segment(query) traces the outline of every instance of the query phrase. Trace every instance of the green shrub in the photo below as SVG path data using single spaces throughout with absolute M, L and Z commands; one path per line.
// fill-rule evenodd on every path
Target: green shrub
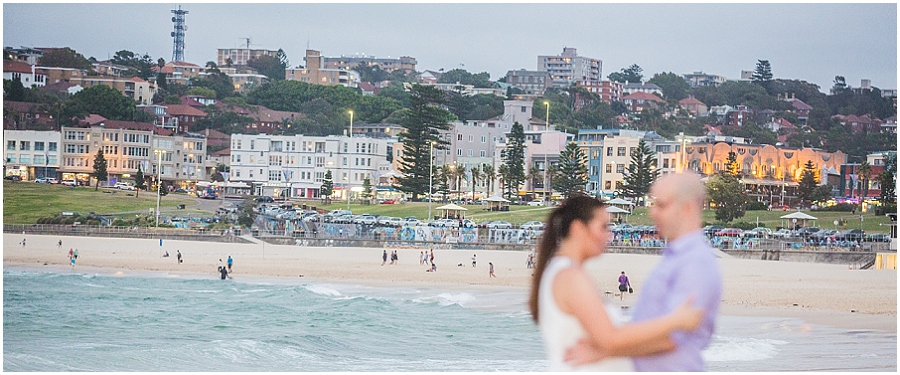
M 768 206 L 763 202 L 757 201 L 752 201 L 754 202 L 750 202 L 746 207 L 746 210 L 749 211 L 768 210 Z

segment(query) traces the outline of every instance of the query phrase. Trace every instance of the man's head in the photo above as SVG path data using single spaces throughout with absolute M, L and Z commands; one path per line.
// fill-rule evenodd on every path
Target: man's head
M 702 220 L 702 210 L 706 197 L 706 188 L 696 173 L 682 173 L 680 174 L 669 174 L 658 179 L 651 187 L 650 195 L 654 197 L 653 205 L 650 209 L 649 213 L 661 235 L 670 240 L 674 240 L 685 234 L 701 228 Z

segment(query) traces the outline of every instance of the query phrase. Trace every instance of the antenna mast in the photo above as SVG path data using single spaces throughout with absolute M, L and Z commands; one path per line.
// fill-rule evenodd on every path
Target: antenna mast
M 185 16 L 189 12 L 181 9 L 180 4 L 177 10 L 170 10 L 175 16 L 171 18 L 174 24 L 174 31 L 169 34 L 174 38 L 173 56 L 171 61 L 175 62 L 178 61 L 184 61 L 184 39 L 187 28 L 185 24 Z

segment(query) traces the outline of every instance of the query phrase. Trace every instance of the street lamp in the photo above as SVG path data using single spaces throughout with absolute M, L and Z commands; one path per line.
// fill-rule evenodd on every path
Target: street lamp
M 156 217 L 156 228 L 158 228 L 159 220 L 160 212 L 159 214 L 160 208 L 161 186 L 161 168 L 162 170 L 161 161 L 161 156 L 166 152 L 162 150 L 154 150 L 154 153 L 158 155 L 157 172 L 157 194 Z
M 429 199 L 428 208 L 428 220 L 431 220 L 432 216 L 432 203 L 433 199 L 432 195 L 433 183 L 433 163 L 434 159 L 433 155 L 434 141 L 429 141 L 430 149 L 430 159 L 429 182 L 429 190 L 428 201 Z
M 544 144 L 545 151 L 544 152 L 544 162 L 543 177 L 544 197 L 545 205 L 549 204 L 548 188 L 547 183 L 548 161 L 548 157 L 547 153 L 549 152 L 548 147 L 550 145 Z M 546 112 L 545 135 L 548 130 L 550 125 L 549 121 L 550 105 L 549 101 L 544 101 L 546 108 Z
M 352 176 L 352 166 L 348 159 L 348 169 L 349 169 L 347 185 L 346 184 L 347 190 L 346 189 L 347 196 L 347 210 L 350 211 L 350 176 Z M 349 110 L 350 118 L 350 122 L 349 141 L 351 145 L 347 147 L 353 146 L 352 145 L 353 118 L 354 114 L 353 110 Z

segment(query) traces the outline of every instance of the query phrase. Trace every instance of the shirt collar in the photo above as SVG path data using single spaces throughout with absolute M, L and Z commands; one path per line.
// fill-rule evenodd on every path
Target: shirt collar
M 680 237 L 670 242 L 667 247 L 664 248 L 663 253 L 665 255 L 673 255 L 682 254 L 690 250 L 691 248 L 690 244 L 705 241 L 705 236 L 702 230 L 696 230 Z

